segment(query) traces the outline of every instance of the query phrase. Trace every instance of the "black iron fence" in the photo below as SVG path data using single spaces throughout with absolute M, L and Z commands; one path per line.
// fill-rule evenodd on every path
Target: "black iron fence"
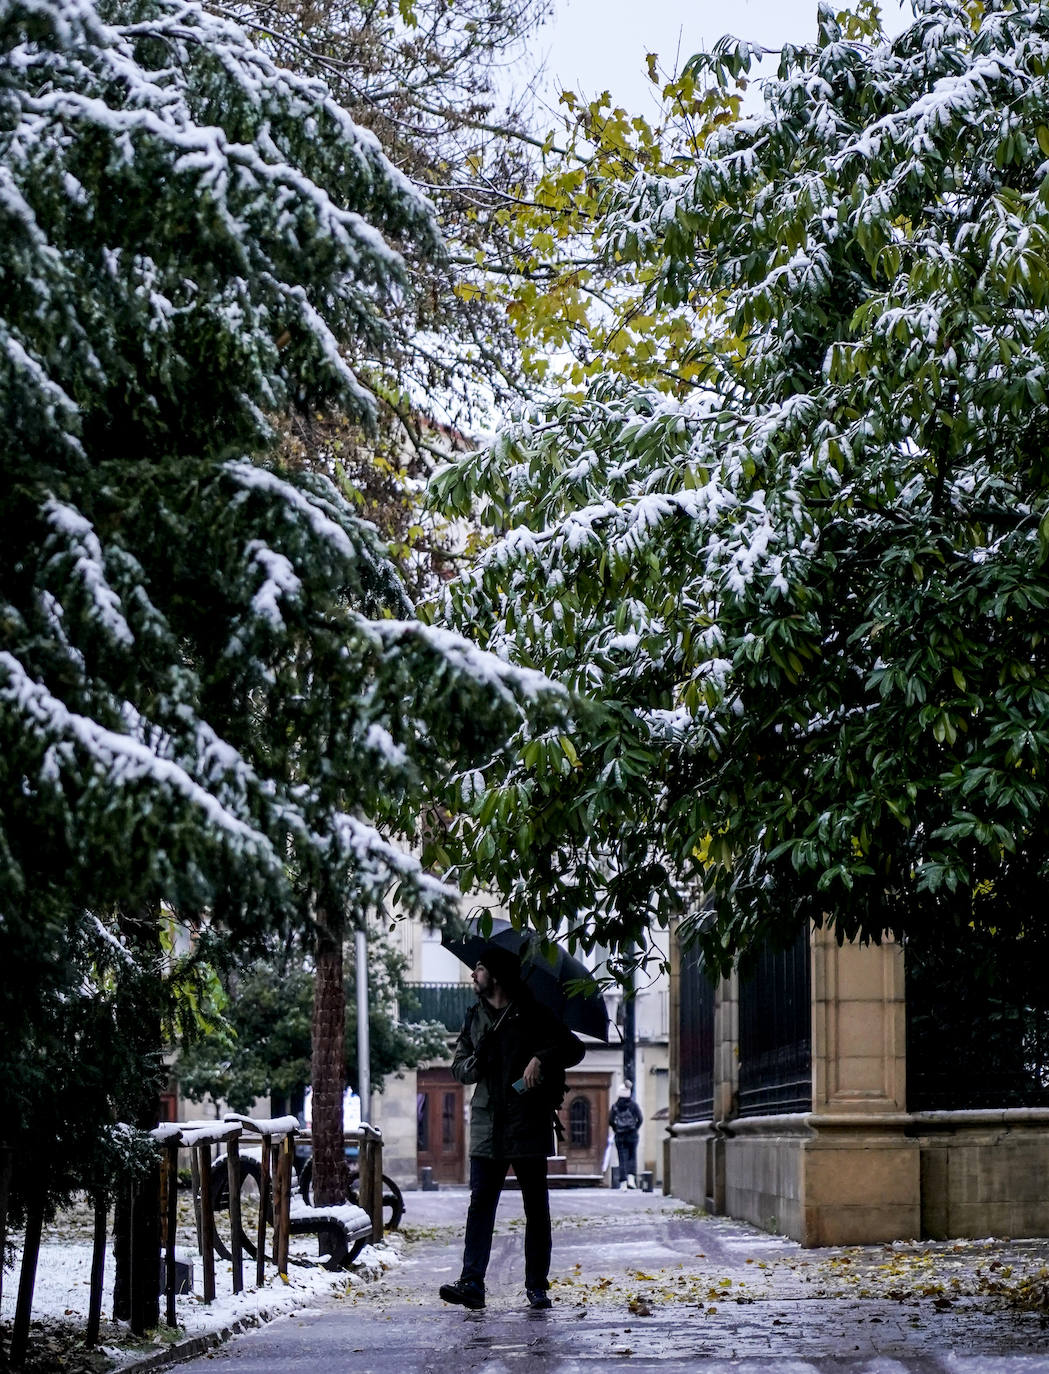
M 741 978 L 739 992 L 739 1115 L 752 1116 L 810 1110 L 812 1101 L 811 1068 L 811 986 L 809 938 L 807 926 L 789 949 L 763 948 L 747 977 Z
M 401 1020 L 409 1024 L 417 1024 L 423 1022 L 440 1022 L 451 1032 L 458 1032 L 463 1023 L 467 1010 L 476 996 L 470 983 L 413 983 L 406 985 L 400 1008 Z
M 905 943 L 908 1107 L 912 1111 L 1049 1107 L 1049 936 L 1034 932 L 1018 940 L 965 930 L 963 939 L 910 939 Z
M 681 951 L 679 989 L 680 1023 L 679 1056 L 680 1118 L 684 1121 L 709 1120 L 713 1114 L 714 1070 L 714 1015 L 715 995 L 714 986 L 707 974 L 699 951 L 694 947 L 683 947 Z

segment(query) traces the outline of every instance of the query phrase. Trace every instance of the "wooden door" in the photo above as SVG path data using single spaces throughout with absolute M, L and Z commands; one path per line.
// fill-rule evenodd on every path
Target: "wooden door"
M 417 1071 L 417 1163 L 419 1169 L 430 1167 L 434 1182 L 461 1183 L 465 1177 L 464 1088 L 455 1081 L 447 1067 Z
M 607 1141 L 609 1102 L 611 1075 L 606 1072 L 577 1073 L 570 1071 L 567 1076 L 567 1091 L 560 1113 L 565 1136 L 560 1148 L 566 1160 L 565 1171 L 569 1174 L 600 1176 Z

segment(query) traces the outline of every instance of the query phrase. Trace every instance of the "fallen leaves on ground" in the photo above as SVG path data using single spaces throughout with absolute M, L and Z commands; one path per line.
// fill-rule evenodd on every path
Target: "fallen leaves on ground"
M 571 1289 L 575 1300 L 588 1309 L 623 1304 L 640 1315 L 650 1315 L 658 1305 L 691 1306 L 704 1315 L 716 1315 L 719 1303 L 752 1304 L 759 1301 L 850 1298 L 905 1303 L 924 1303 L 942 1313 L 967 1300 L 990 1298 L 1049 1314 L 1049 1243 L 991 1240 L 966 1242 L 916 1241 L 801 1254 L 784 1242 L 784 1254 L 772 1259 L 738 1255 L 726 1267 L 724 1255 L 716 1267 L 704 1253 L 663 1268 L 629 1268 L 623 1277 L 585 1274 L 579 1263 L 566 1275 L 554 1281 Z M 631 1304 L 645 1305 L 651 1312 L 642 1312 Z
M 83 1323 L 33 1321 L 30 1327 L 29 1348 L 25 1365 L 20 1367 L 20 1374 L 99 1374 L 112 1368 L 110 1359 L 99 1349 L 89 1349 L 84 1342 Z M 7 1353 L 10 1346 L 11 1323 L 0 1323 L 0 1371 L 9 1369 Z

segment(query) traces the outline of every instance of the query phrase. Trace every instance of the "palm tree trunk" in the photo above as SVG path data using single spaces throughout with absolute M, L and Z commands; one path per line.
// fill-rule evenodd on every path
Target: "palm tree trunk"
M 343 943 L 345 922 L 342 914 L 329 908 L 317 912 L 317 946 L 314 1002 L 312 1024 L 312 1078 L 313 1202 L 316 1206 L 339 1205 L 347 1200 L 347 1170 L 343 1145 L 343 1095 L 346 1083 L 345 1058 L 345 991 L 343 979 Z

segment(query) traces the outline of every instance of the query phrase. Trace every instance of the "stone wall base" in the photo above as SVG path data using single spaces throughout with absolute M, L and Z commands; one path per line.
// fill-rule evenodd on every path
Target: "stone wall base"
M 716 1203 L 712 1186 L 711 1148 L 717 1137 L 713 1124 L 708 1122 L 695 1125 L 691 1123 L 678 1128 L 666 1138 L 664 1157 L 664 1190 L 679 1199 L 714 1212 L 723 1211 Z
M 804 1151 L 808 1134 L 804 1116 L 784 1116 L 779 1118 L 761 1118 L 734 1123 L 723 1145 L 725 1160 L 725 1214 L 752 1223 L 763 1229 L 804 1241 Z M 735 1134 L 736 1126 L 744 1126 L 743 1133 Z
M 1006 1111 L 941 1112 L 916 1114 L 911 1129 L 920 1148 L 921 1164 L 922 1235 L 931 1239 L 999 1237 L 1014 1238 L 1049 1235 L 1049 1112 L 1035 1109 Z
M 881 1243 L 896 1240 L 988 1237 L 1015 1238 L 1049 1234 L 1049 1111 L 1019 1109 L 1012 1111 L 839 1116 L 811 1114 L 733 1120 L 720 1127 L 710 1122 L 673 1126 L 668 1144 L 669 1184 L 672 1195 L 813 1246 Z

